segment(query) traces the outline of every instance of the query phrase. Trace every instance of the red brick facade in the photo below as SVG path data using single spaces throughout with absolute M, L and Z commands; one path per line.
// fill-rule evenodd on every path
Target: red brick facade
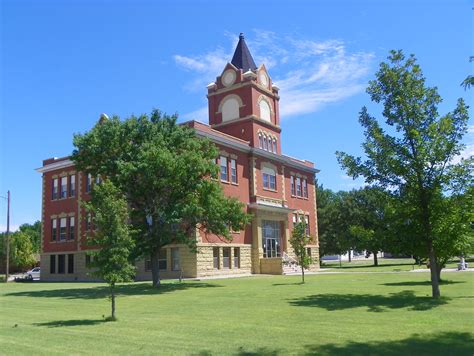
M 184 123 L 195 129 L 197 135 L 215 142 L 220 151 L 218 163 L 227 162 L 227 179 L 220 179 L 225 194 L 239 199 L 253 216 L 252 223 L 242 231 L 234 232 L 232 242 L 226 242 L 213 234 L 197 233 L 199 254 L 190 253 L 184 246 L 169 247 L 163 264 L 163 276 L 175 277 L 179 274 L 191 277 L 225 273 L 282 273 L 282 260 L 293 255 L 288 242 L 295 219 L 306 219 L 313 241 L 309 247 L 315 263 L 313 269 L 319 265 L 318 241 L 314 176 L 317 172 L 312 162 L 292 158 L 281 154 L 281 136 L 278 88 L 274 86 L 264 66 L 252 68 L 253 59 L 247 72 L 229 62 L 217 80 L 208 86 L 209 114 L 209 125 L 195 121 Z M 81 202 L 89 199 L 87 191 L 87 177 L 76 169 L 68 158 L 44 160 L 42 168 L 37 170 L 43 174 L 43 192 L 42 275 L 43 279 L 76 280 L 88 279 L 85 252 L 89 247 L 84 242 L 88 228 L 87 221 Z M 137 279 L 150 278 L 144 261 L 138 265 Z M 240 55 L 239 46 L 246 46 L 242 35 L 234 57 Z M 62 188 L 66 181 L 65 194 Z M 237 172 L 233 176 L 234 166 Z

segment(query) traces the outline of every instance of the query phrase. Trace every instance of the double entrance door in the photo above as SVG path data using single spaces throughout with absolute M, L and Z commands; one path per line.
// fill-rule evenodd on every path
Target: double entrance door
M 281 257 L 281 251 L 280 226 L 280 222 L 278 221 L 263 220 L 262 223 L 263 252 L 263 257 L 270 258 Z

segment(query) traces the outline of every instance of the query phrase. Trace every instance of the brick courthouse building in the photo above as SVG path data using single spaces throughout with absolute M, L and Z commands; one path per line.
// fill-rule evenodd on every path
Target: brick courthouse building
M 214 83 L 208 84 L 209 124 L 193 121 L 184 123 L 195 129 L 197 136 L 208 138 L 218 146 L 220 152 L 217 162 L 220 167 L 220 181 L 226 195 L 236 197 L 247 206 L 247 211 L 253 215 L 252 222 L 243 231 L 233 232 L 233 241 L 227 242 L 214 235 L 195 232 L 199 253 L 192 253 L 185 245 L 171 245 L 164 248 L 160 262 L 161 276 L 165 278 L 194 277 L 225 274 L 261 273 L 284 274 L 284 262 L 290 260 L 293 254 L 289 241 L 294 223 L 300 220 L 306 221 L 309 232 L 314 238 L 308 249 L 314 261 L 313 270 L 319 266 L 318 238 L 314 177 L 318 171 L 311 162 L 286 156 L 281 153 L 281 133 L 279 113 L 279 88 L 273 85 L 264 65 L 257 68 L 242 34 L 232 59 Z M 90 280 L 88 265 L 91 259 L 85 252 L 91 248 L 85 245 L 86 235 L 91 225 L 81 206 L 81 201 L 89 199 L 89 192 L 96 179 L 75 170 L 73 162 L 66 157 L 46 159 L 37 171 L 42 173 L 42 230 L 41 276 L 42 280 Z M 137 279 L 151 279 L 150 261 L 137 261 Z

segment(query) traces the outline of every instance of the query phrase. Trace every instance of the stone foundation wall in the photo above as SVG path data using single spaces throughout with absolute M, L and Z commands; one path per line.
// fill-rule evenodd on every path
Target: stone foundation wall
M 65 254 L 65 273 L 50 273 L 50 255 L 60 255 L 62 254 L 45 253 L 41 254 L 41 271 L 40 280 L 43 281 L 100 281 L 97 277 L 92 276 L 91 273 L 92 269 L 86 267 L 86 252 L 75 252 L 71 253 Z M 74 273 L 68 273 L 68 255 L 70 254 L 74 255 Z M 58 268 L 58 261 L 56 256 L 56 272 Z
M 260 273 L 264 274 L 281 275 L 283 274 L 282 258 L 263 258 L 261 259 L 260 260 Z
M 166 251 L 166 259 L 167 263 L 166 270 L 160 270 L 160 279 L 177 279 L 181 277 L 184 278 L 192 278 L 196 277 L 196 254 L 189 249 L 186 245 L 169 245 L 162 249 Z M 137 281 L 146 280 L 152 280 L 152 274 L 151 270 L 145 270 L 145 258 L 136 262 L 137 270 L 136 279 Z M 173 270 L 171 248 L 177 248 L 179 252 L 179 270 Z
M 197 277 L 213 276 L 235 274 L 249 274 L 252 272 L 251 249 L 251 245 L 247 244 L 198 244 L 197 263 Z M 229 267 L 224 267 L 223 248 L 230 248 L 230 260 Z M 214 253 L 213 255 L 214 248 L 218 248 L 219 250 L 218 268 L 214 268 Z M 234 264 L 234 256 L 235 248 L 238 248 L 240 253 L 239 263 L 237 267 Z

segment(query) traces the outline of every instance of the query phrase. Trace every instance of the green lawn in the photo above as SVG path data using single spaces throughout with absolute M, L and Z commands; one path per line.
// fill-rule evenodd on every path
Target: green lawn
M 431 300 L 427 273 L 400 273 L 394 274 L 367 274 L 315 275 L 307 276 L 307 284 L 299 285 L 299 276 L 252 277 L 235 279 L 166 283 L 159 292 L 151 289 L 148 282 L 121 286 L 117 305 L 119 322 L 104 322 L 102 316 L 110 314 L 104 284 L 82 283 L 12 283 L 0 285 L 0 354 L 12 355 L 23 354 L 115 354 L 276 355 L 299 354 L 404 355 L 408 354 L 427 355 L 472 355 L 474 350 L 474 272 L 445 273 L 447 281 L 441 288 L 443 299 L 437 302 Z

